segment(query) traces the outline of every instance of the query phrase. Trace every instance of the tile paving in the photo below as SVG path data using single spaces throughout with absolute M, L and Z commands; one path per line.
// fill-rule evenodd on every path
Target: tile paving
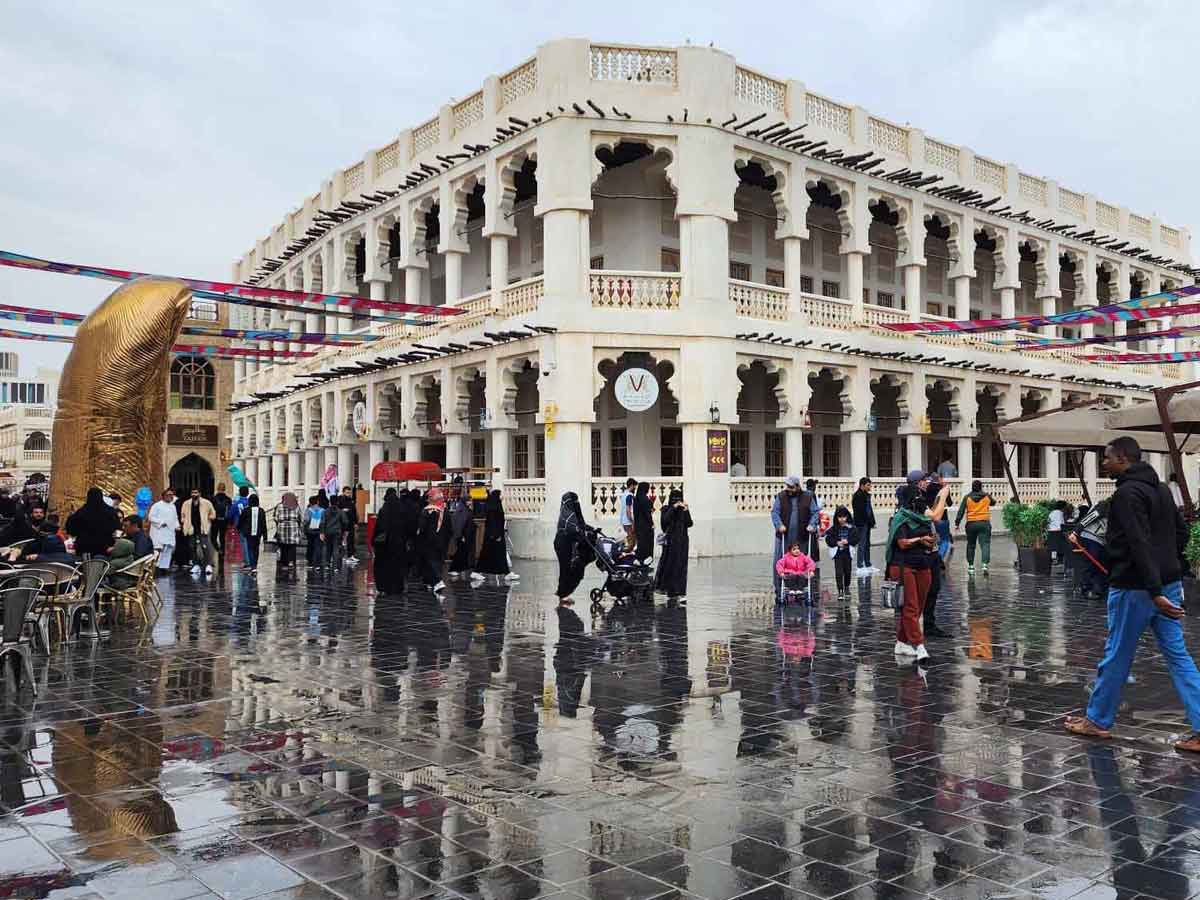
M 423 591 L 377 599 L 367 565 L 336 575 L 221 572 L 209 581 L 180 576 L 165 582 L 166 608 L 152 630 L 120 629 L 99 644 L 75 643 L 37 661 L 44 690 L 0 705 L 0 897 L 275 898 L 797 898 L 803 900 L 1187 898 L 1200 893 L 1200 761 L 1179 756 L 1169 744 L 1186 727 L 1160 656 L 1148 645 L 1128 686 L 1116 742 L 1098 745 L 1062 732 L 1062 718 L 1083 706 L 1106 632 L 1103 606 L 1071 597 L 1064 579 L 1017 576 L 1003 538 L 991 576 L 967 580 L 962 559 L 954 560 L 939 609 L 957 636 L 931 644 L 934 663 L 923 672 L 892 658 L 893 613 L 880 610 L 869 579 L 843 604 L 827 593 L 815 608 L 775 608 L 765 557 L 695 562 L 687 604 L 611 612 L 593 621 L 583 646 L 559 643 L 551 564 L 523 563 L 518 587 L 452 586 L 442 602 Z M 1200 647 L 1200 627 L 1189 617 L 1185 632 Z

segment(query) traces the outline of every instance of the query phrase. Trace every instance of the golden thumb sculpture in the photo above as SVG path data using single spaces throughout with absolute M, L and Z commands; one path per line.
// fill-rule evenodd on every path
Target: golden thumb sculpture
M 106 495 L 118 492 L 129 509 L 139 486 L 148 485 L 156 496 L 164 488 L 163 453 L 166 419 L 166 392 L 171 348 L 179 335 L 191 301 L 190 289 L 179 281 L 151 277 L 137 279 L 118 288 L 78 327 L 73 348 L 62 372 L 53 431 L 50 502 L 51 509 L 65 515 L 82 505 L 88 488 L 98 485 Z

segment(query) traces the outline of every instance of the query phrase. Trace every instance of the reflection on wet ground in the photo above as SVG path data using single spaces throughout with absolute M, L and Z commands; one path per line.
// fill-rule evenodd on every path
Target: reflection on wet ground
M 1102 746 L 1063 733 L 1060 720 L 1083 705 L 1104 638 L 1104 608 L 1065 595 L 1062 578 L 1017 577 L 1002 549 L 991 576 L 968 581 L 957 559 L 939 609 L 958 636 L 932 645 L 935 663 L 924 673 L 892 659 L 893 621 L 863 581 L 848 604 L 826 596 L 816 608 L 775 608 L 765 558 L 695 563 L 687 605 L 612 612 L 590 624 L 587 640 L 560 645 L 548 564 L 525 563 L 517 588 L 453 586 L 441 603 L 426 593 L 376 599 L 366 567 L 336 577 L 221 574 L 209 584 L 178 576 L 152 632 L 120 631 L 99 644 L 79 643 L 38 661 L 41 695 L 0 710 L 0 897 L 186 897 L 786 898 L 1189 897 L 1200 891 L 1200 763 L 1172 752 L 1170 738 L 1186 730 L 1162 660 L 1147 646 L 1120 716 L 1120 741 Z

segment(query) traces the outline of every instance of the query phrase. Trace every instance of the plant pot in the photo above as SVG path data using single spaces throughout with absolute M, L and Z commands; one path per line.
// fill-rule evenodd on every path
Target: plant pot
M 1050 551 L 1045 548 L 1018 547 L 1018 572 L 1026 574 L 1051 575 L 1051 558 Z

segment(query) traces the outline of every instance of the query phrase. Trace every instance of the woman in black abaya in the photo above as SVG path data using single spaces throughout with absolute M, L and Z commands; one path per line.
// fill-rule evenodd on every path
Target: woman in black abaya
M 633 516 L 635 539 L 635 554 L 638 560 L 644 562 L 652 558 L 654 554 L 653 504 L 648 494 L 649 486 L 648 482 L 643 481 L 638 484 L 633 503 Z
M 687 593 L 689 538 L 688 530 L 694 525 L 689 509 L 680 490 L 671 490 L 667 504 L 661 510 L 661 529 L 665 537 L 665 544 L 656 575 L 655 589 L 671 598 L 685 597 Z
M 508 575 L 510 571 L 506 542 L 506 525 L 500 490 L 491 490 L 486 501 L 482 548 L 474 570 L 480 574 L 501 576 Z
M 554 543 L 554 550 L 559 563 L 559 574 L 556 596 L 561 599 L 570 596 L 581 582 L 587 565 L 594 560 L 594 554 L 585 538 L 586 527 L 577 495 L 573 492 L 565 492 L 562 498 Z

